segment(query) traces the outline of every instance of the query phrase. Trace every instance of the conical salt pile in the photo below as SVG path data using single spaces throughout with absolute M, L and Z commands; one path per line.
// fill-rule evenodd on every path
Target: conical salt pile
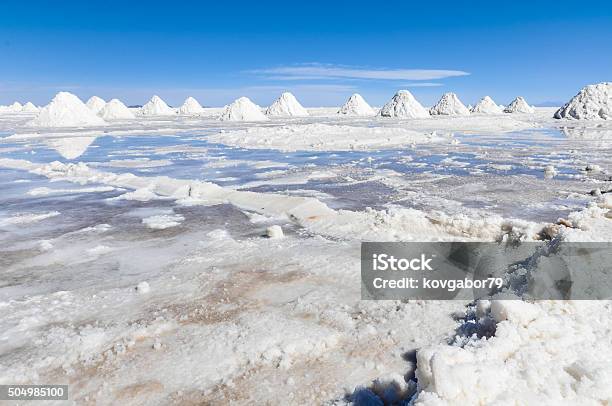
M 503 113 L 503 109 L 495 103 L 491 97 L 485 95 L 471 110 L 472 113 L 483 114 L 499 114 Z
M 95 114 L 98 114 L 103 107 L 105 106 L 106 102 L 101 98 L 97 96 L 91 96 L 86 103 L 87 107 L 91 109 Z
M 226 107 L 224 111 L 219 118 L 219 120 L 226 121 L 263 121 L 268 120 L 268 117 L 262 113 L 261 108 L 246 97 L 241 97 Z
M 273 104 L 268 107 L 265 114 L 269 116 L 278 117 L 303 116 L 308 116 L 309 114 L 305 108 L 300 104 L 293 94 L 289 92 L 283 92 L 278 99 L 273 102 Z
M 17 113 L 22 112 L 22 110 L 23 106 L 18 102 L 14 102 L 13 104 L 6 106 L 0 106 L 0 112 L 9 113 Z
M 535 109 L 527 103 L 523 97 L 519 96 L 508 105 L 504 110 L 505 113 L 534 113 Z
M 363 98 L 360 94 L 355 93 L 347 100 L 343 106 L 339 109 L 338 114 L 341 114 L 349 116 L 373 116 L 375 113 L 371 107 Z
M 120 100 L 116 99 L 112 99 L 102 108 L 98 114 L 101 117 L 106 120 L 134 119 L 135 117 L 134 113 L 127 108 Z
M 48 105 L 42 108 L 38 114 L 28 125 L 36 127 L 70 127 L 101 126 L 107 123 L 95 114 L 76 96 L 68 92 L 59 92 Z
M 196 115 L 203 112 L 204 110 L 200 103 L 196 99 L 192 97 L 188 97 L 184 102 L 182 106 L 179 108 L 178 113 L 182 115 Z
M 27 102 L 26 105 L 25 103 L 21 109 L 21 112 L 28 113 L 34 113 L 39 111 L 39 108 L 36 106 L 31 102 Z
M 388 103 L 383 106 L 378 115 L 382 117 L 411 118 L 425 118 L 430 116 L 428 111 L 417 101 L 409 91 L 405 90 L 399 90 Z
M 451 92 L 449 92 L 444 94 L 437 104 L 430 109 L 430 115 L 468 115 L 471 113 L 460 100 L 456 94 Z
M 575 119 L 612 119 L 612 82 L 604 82 L 593 85 L 589 85 L 584 88 L 566 104 L 555 113 L 554 117 L 558 119 L 564 118 Z
M 168 116 L 176 114 L 175 110 L 171 108 L 158 96 L 154 95 L 140 110 L 139 114 L 145 116 Z
M 23 107 L 19 102 L 15 102 L 9 106 L 9 110 L 13 112 L 21 112 L 21 111 Z

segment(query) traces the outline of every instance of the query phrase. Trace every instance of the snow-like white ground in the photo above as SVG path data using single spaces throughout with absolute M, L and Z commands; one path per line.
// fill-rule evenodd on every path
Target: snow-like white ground
M 459 301 L 360 301 L 360 241 L 535 239 L 545 230 L 573 241 L 612 240 L 611 198 L 612 123 L 551 119 L 555 109 L 538 109 L 532 114 L 507 114 L 401 119 L 374 117 L 343 117 L 334 109 L 308 109 L 309 117 L 274 118 L 260 123 L 217 120 L 223 109 L 205 109 L 196 116 L 142 116 L 87 129 L 24 128 L 34 114 L 0 114 L 0 315 L 0 383 L 69 383 L 72 399 L 78 404 L 342 404 L 363 401 L 375 392 L 389 403 L 415 395 L 416 405 L 501 404 L 517 398 L 519 404 L 603 404 L 610 401 L 612 307 L 609 302 L 483 302 L 474 307 Z M 466 321 L 495 326 L 493 335 L 465 335 Z M 281 226 L 283 238 L 267 238 L 269 226 Z

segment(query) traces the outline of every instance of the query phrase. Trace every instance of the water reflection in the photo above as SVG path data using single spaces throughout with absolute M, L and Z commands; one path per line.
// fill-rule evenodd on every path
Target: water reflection
M 91 144 L 96 140 L 97 136 L 89 136 L 87 137 L 77 137 L 55 138 L 43 141 L 47 146 L 55 150 L 64 158 L 69 160 L 73 160 L 83 155 Z
M 600 125 L 589 127 L 562 127 L 561 130 L 566 137 L 570 139 L 579 140 L 591 140 L 612 141 L 612 127 L 608 126 Z

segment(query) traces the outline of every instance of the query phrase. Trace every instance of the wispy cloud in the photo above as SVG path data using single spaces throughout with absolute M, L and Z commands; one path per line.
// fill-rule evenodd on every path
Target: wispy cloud
M 284 66 L 263 69 L 251 70 L 247 72 L 273 80 L 307 80 L 340 79 L 381 80 L 434 80 L 469 75 L 469 73 L 461 70 L 423 69 L 387 69 L 377 68 L 377 69 L 321 64 L 305 64 L 307 65 Z
M 252 86 L 244 87 L 243 90 L 250 91 L 280 91 L 280 92 L 289 90 L 298 91 L 311 91 L 336 92 L 340 93 L 354 91 L 358 89 L 354 86 L 349 85 L 333 84 L 300 84 L 298 85 L 293 85 L 289 87 L 276 85 L 274 86 Z
M 404 87 L 437 87 L 445 85 L 443 83 L 435 82 L 413 82 L 411 83 L 404 83 L 399 86 Z

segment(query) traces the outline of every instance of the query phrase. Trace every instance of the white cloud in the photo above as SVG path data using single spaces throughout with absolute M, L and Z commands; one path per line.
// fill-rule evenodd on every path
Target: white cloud
M 400 86 L 402 87 L 436 87 L 443 86 L 443 83 L 433 82 L 414 82 L 410 83 L 405 83 Z
M 358 89 L 354 86 L 349 85 L 331 84 L 301 84 L 297 85 L 292 85 L 288 87 L 276 85 L 272 86 L 251 86 L 242 88 L 243 90 L 248 91 L 277 91 L 281 92 L 290 89 L 297 91 L 308 91 L 339 92 L 350 92 Z
M 374 80 L 434 80 L 453 77 L 469 75 L 468 72 L 457 70 L 425 69 L 368 69 L 364 68 L 319 64 L 306 64 L 308 65 L 285 66 L 248 71 L 250 73 L 263 76 L 269 79 L 280 80 L 310 80 L 333 79 L 351 79 Z

